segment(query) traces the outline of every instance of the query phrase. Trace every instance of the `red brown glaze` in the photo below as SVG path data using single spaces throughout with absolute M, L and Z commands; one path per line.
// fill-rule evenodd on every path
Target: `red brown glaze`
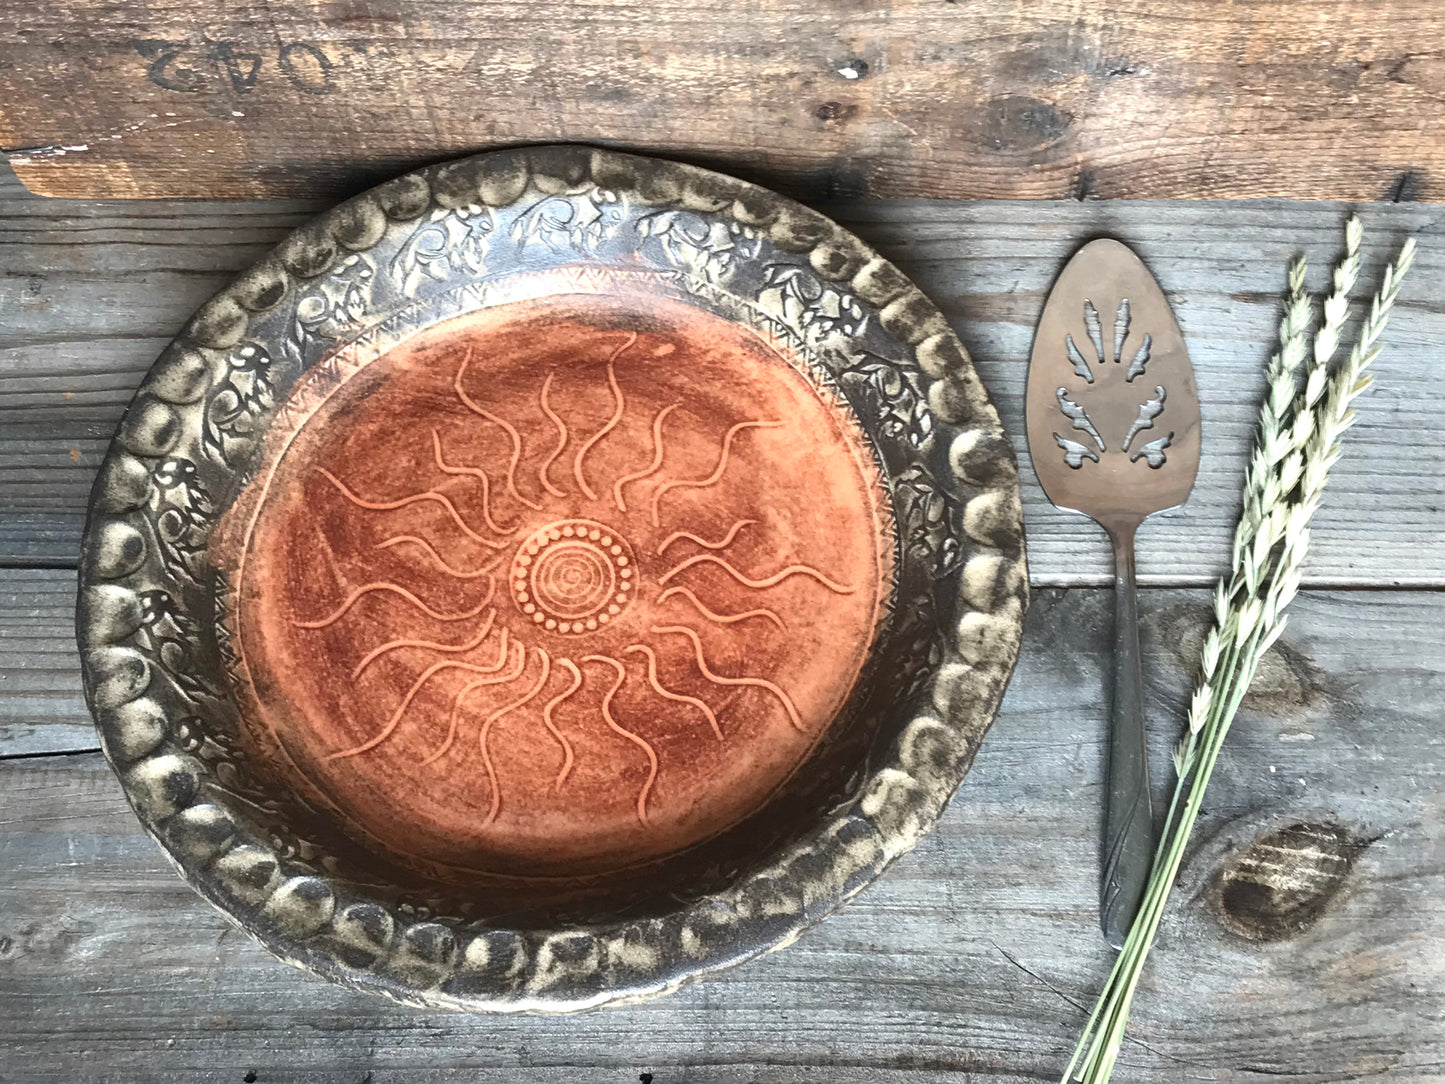
M 416 333 L 342 382 L 315 369 L 298 384 L 272 438 L 268 460 L 222 532 L 236 540 L 231 619 L 243 709 L 257 741 L 294 788 L 337 813 L 352 833 L 427 868 L 545 876 L 607 871 L 674 852 L 720 832 L 753 811 L 794 772 L 847 700 L 867 655 L 892 578 L 891 520 L 877 472 L 856 420 L 757 333 L 682 303 L 649 298 L 567 296 L 499 305 Z

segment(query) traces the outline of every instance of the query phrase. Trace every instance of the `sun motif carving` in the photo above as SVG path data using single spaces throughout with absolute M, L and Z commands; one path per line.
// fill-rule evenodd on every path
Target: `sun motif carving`
M 510 799 L 496 760 L 511 725 L 546 734 L 553 751 L 547 786 L 563 793 L 590 744 L 610 735 L 633 750 L 636 819 L 644 827 L 656 807 L 661 757 L 645 723 L 667 714 L 685 718 L 711 741 L 728 743 L 736 713 L 767 711 L 772 725 L 804 732 L 818 725 L 783 683 L 752 667 L 759 654 L 746 648 L 789 633 L 789 613 L 777 591 L 785 584 L 795 612 L 799 589 L 824 597 L 853 595 L 861 586 L 805 560 L 769 561 L 764 519 L 786 522 L 786 510 L 735 507 L 728 483 L 740 447 L 785 426 L 781 419 L 754 416 L 701 427 L 680 401 L 634 407 L 622 383 L 638 384 L 674 347 L 665 342 L 638 350 L 638 334 L 613 332 L 587 345 L 607 352 L 605 366 L 591 368 L 611 406 L 605 418 L 596 418 L 597 390 L 555 367 L 538 375 L 534 407 L 550 432 L 545 440 L 490 401 L 470 347 L 449 358 L 451 395 L 460 410 L 395 454 L 412 454 L 431 477 L 409 493 L 381 494 L 346 476 L 344 462 L 314 467 L 305 483 L 321 536 L 344 529 L 377 534 L 372 549 L 406 557 L 399 568 L 417 581 L 377 576 L 350 588 L 323 613 L 296 613 L 290 623 L 299 631 L 321 636 L 353 622 L 355 713 L 376 718 L 369 737 L 329 751 L 326 760 L 349 761 L 380 754 L 408 730 L 423 733 L 430 745 L 418 764 L 462 771 L 467 743 L 476 751 L 488 796 L 483 826 L 496 822 Z M 455 451 L 475 435 L 455 425 L 455 414 L 503 440 L 500 454 L 473 462 Z M 375 629 L 412 630 L 419 625 L 463 626 L 458 636 L 376 635 Z M 634 693 L 624 714 L 620 694 L 634 682 L 653 700 L 642 713 Z M 443 688 L 445 711 L 423 707 Z M 753 534 L 746 559 L 733 551 Z

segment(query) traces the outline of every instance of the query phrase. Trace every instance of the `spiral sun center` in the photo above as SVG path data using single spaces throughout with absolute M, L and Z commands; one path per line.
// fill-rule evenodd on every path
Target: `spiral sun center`
M 635 563 L 630 543 L 605 525 L 591 520 L 569 518 L 538 528 L 519 545 L 512 563 L 510 582 L 513 599 L 521 612 L 544 630 L 567 634 L 585 633 L 607 624 L 621 612 L 635 592 Z

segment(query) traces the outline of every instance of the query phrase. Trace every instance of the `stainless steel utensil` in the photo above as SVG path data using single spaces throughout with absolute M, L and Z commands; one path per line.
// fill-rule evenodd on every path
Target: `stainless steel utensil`
M 1031 457 L 1043 490 L 1056 506 L 1091 516 L 1111 535 L 1115 557 L 1115 652 L 1107 799 L 1100 889 L 1102 930 L 1112 946 L 1121 947 L 1138 905 L 1151 862 L 1154 837 L 1143 712 L 1134 557 L 1135 530 L 1148 515 L 1184 503 L 1193 487 L 1200 455 L 1200 412 L 1193 372 L 1182 335 L 1163 292 L 1144 264 L 1128 247 L 1113 239 L 1098 239 L 1080 248 L 1059 276 L 1041 315 L 1031 356 L 1026 402 L 1027 431 Z

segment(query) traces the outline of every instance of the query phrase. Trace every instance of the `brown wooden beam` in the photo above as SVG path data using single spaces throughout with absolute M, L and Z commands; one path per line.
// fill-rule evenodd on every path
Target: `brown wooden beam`
M 546 6 L 529 0 L 427 1 L 385 6 L 345 0 L 185 0 L 159 5 L 103 0 L 0 0 L 0 140 L 20 178 L 38 194 L 92 197 L 335 195 L 421 163 L 502 144 L 566 140 L 655 152 L 723 168 L 809 199 L 862 195 L 982 198 L 1289 197 L 1396 201 L 1445 199 L 1445 9 L 1435 0 L 1257 0 L 1136 0 L 1049 5 L 973 0 L 898 0 L 888 5 L 781 0 L 611 0 Z

